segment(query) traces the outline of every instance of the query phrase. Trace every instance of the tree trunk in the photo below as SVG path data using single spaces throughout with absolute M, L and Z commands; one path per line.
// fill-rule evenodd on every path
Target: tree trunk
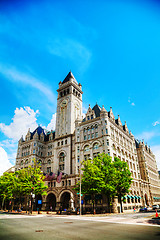
M 120 213 L 123 212 L 122 205 L 122 198 L 121 200 L 122 197 L 120 193 Z

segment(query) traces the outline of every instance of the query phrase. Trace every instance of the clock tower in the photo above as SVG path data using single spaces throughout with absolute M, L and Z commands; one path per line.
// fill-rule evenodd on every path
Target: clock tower
M 78 118 L 82 119 L 82 95 L 83 93 L 81 89 L 81 85 L 79 82 L 79 85 L 71 72 L 69 72 L 65 79 L 61 82 L 59 84 L 59 89 L 57 90 L 58 94 L 57 103 L 56 127 L 56 138 L 63 137 L 63 136 L 73 134 L 75 130 L 75 120 Z

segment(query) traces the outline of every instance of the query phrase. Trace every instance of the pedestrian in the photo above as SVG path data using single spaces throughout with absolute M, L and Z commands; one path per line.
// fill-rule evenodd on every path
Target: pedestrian
M 61 205 L 59 209 L 60 214 L 61 216 L 62 211 L 62 207 Z
M 50 206 L 50 210 L 52 213 L 52 206 Z

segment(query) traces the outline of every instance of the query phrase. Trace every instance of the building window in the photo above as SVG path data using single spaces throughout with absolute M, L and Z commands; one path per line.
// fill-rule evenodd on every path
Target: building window
M 98 125 L 96 123 L 95 128 L 96 129 L 98 129 Z
M 80 151 L 80 147 L 78 145 L 77 149 L 77 153 L 81 152 Z
M 96 132 L 95 135 L 96 139 L 98 136 L 98 132 Z
M 56 187 L 56 182 L 54 182 L 54 187 Z
M 33 154 L 35 154 L 35 150 L 33 150 Z
M 77 142 L 79 142 L 79 136 L 77 136 Z
M 34 143 L 34 146 L 36 146 L 36 143 Z
M 64 186 L 64 181 L 62 181 L 62 186 Z
M 41 166 L 42 162 L 39 158 L 38 163 L 39 164 L 40 164 Z
M 102 130 L 102 136 L 103 134 L 103 128 Z
M 93 149 L 98 149 L 99 148 L 99 144 L 97 143 L 96 143 L 93 145 Z
M 64 169 L 65 156 L 63 152 L 61 154 L 60 152 L 59 159 L 59 170 L 63 171 Z
M 51 160 L 49 159 L 48 161 L 48 165 L 50 165 L 51 164 Z
M 87 120 L 90 120 L 90 117 L 88 115 Z
M 58 142 L 58 146 L 60 146 L 60 142 Z
M 94 133 L 93 132 L 91 136 L 93 140 L 94 137 Z
M 93 119 L 93 115 L 91 115 L 91 119 Z
M 21 165 L 23 165 L 23 159 L 21 162 Z
M 50 182 L 48 182 L 48 187 L 50 187 Z
M 51 172 L 51 167 L 47 167 L 47 174 L 50 174 Z
M 77 158 L 77 161 L 79 164 L 80 160 L 79 155 Z
M 105 119 L 105 125 L 107 125 L 107 121 Z
M 67 144 L 67 138 L 65 141 L 65 144 Z
M 90 151 L 89 150 L 89 146 L 88 145 L 84 147 L 84 152 Z
M 88 136 L 88 140 L 90 140 L 90 133 Z
M 85 140 L 87 140 L 87 136 L 85 134 L 84 139 Z
M 108 134 L 108 129 L 106 129 L 106 134 Z
M 61 141 L 61 145 L 63 145 L 63 141 Z
M 107 146 L 109 146 L 109 140 L 107 138 Z
M 71 180 L 69 180 L 68 183 L 69 186 L 71 186 Z

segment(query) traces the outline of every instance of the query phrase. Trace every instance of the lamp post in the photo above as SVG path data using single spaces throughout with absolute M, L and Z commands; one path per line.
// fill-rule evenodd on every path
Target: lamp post
M 81 202 L 81 166 L 82 164 L 80 162 L 80 216 L 81 214 L 81 207 L 82 209 Z

